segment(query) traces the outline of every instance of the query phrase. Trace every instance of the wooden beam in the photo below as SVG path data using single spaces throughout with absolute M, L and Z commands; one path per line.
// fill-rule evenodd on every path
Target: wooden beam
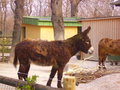
M 27 84 L 27 82 L 25 81 L 20 80 L 16 79 L 3 76 L 0 76 L 0 83 L 8 85 L 15 87 L 19 87 L 18 86 L 20 87 Z M 51 87 L 38 84 L 33 84 L 30 86 L 34 86 L 35 88 L 35 90 L 62 90 L 64 89 L 55 88 Z

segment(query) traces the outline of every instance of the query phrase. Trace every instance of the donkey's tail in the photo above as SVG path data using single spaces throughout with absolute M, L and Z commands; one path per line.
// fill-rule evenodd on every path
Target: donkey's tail
M 17 54 L 16 51 L 15 51 L 13 64 L 15 68 L 16 68 L 18 60 L 17 58 Z

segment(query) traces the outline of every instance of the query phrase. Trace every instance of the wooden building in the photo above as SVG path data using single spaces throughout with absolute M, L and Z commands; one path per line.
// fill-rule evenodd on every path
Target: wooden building
M 111 4 L 116 6 L 120 6 L 120 0 L 118 0 L 116 1 L 111 3 Z
M 103 38 L 109 38 L 116 39 L 120 39 L 120 16 L 116 16 L 112 17 L 108 17 L 96 18 L 84 18 L 79 20 L 82 25 L 82 30 L 85 30 L 86 27 L 91 26 L 91 30 L 89 34 L 90 38 L 92 42 L 93 48 L 94 46 L 95 51 L 93 55 L 93 58 L 92 59 L 98 60 L 98 45 L 99 41 Z M 86 56 L 85 54 L 84 57 Z
M 51 17 L 36 17 L 26 16 L 24 17 L 23 17 L 22 32 L 22 40 L 27 39 L 36 39 L 47 40 L 49 41 L 54 40 L 54 33 L 51 20 Z M 65 39 L 66 39 L 78 33 L 78 28 L 82 26 L 81 25 L 76 19 L 77 18 L 64 18 L 64 35 Z

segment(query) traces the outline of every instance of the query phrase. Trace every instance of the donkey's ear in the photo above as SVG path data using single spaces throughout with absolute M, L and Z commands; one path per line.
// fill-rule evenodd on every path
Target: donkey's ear
M 90 26 L 82 33 L 85 35 L 87 35 L 89 32 L 91 28 Z

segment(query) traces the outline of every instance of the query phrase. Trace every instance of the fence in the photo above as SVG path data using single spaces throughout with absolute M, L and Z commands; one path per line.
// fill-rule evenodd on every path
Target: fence
M 7 62 L 9 57 L 12 43 L 12 36 L 0 36 L 0 61 L 5 62 Z
M 20 87 L 27 84 L 27 82 L 21 80 L 18 80 L 18 79 L 8 78 L 8 77 L 0 76 L 0 83 L 5 84 L 5 85 L 9 85 L 10 86 L 9 89 L 6 89 L 4 88 L 4 89 L 2 89 L 2 90 L 15 90 L 15 88 L 13 88 L 13 87 Z M 59 89 L 59 88 L 48 87 L 48 86 L 40 85 L 40 84 L 32 84 L 31 86 L 33 86 L 35 88 L 35 90 L 63 90 L 63 89 Z M 0 90 L 1 90 L 1 87 Z M 11 87 L 12 86 L 12 87 Z M 11 89 L 12 88 L 12 89 Z

